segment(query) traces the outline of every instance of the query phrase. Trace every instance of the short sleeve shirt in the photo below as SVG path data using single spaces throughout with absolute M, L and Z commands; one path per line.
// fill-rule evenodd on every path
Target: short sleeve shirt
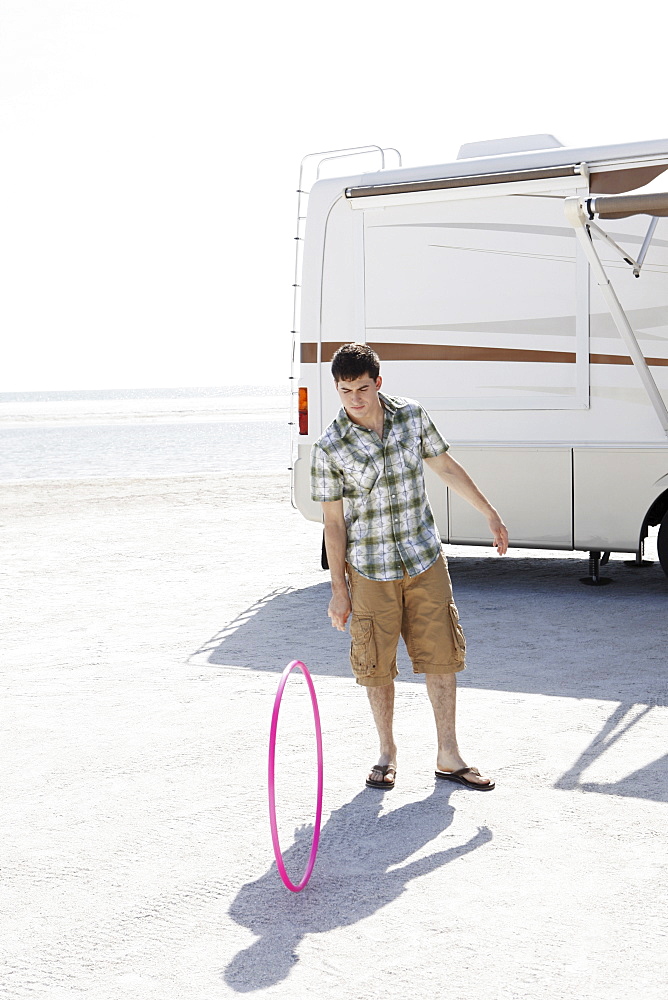
M 321 502 L 343 500 L 347 530 L 347 560 L 357 572 L 371 580 L 385 581 L 401 579 L 405 571 L 412 577 L 429 569 L 439 556 L 441 544 L 424 486 L 423 459 L 436 456 L 448 450 L 448 446 L 418 401 L 378 394 L 385 412 L 383 440 L 373 431 L 353 423 L 343 409 L 313 446 L 311 456 L 311 493 L 313 500 Z

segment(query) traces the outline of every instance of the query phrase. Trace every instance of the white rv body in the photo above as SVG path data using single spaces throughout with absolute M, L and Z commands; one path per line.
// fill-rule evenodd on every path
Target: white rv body
M 648 524 L 659 524 L 668 510 L 668 436 L 663 424 L 668 393 L 668 220 L 660 217 L 645 248 L 650 216 L 642 214 L 601 222 L 600 227 L 631 259 L 630 265 L 596 229 L 587 230 L 637 341 L 639 358 L 633 359 L 592 271 L 587 248 L 566 215 L 565 204 L 585 205 L 591 196 L 633 191 L 668 169 L 668 139 L 600 148 L 568 149 L 561 146 L 463 159 L 441 166 L 399 169 L 317 181 L 309 194 L 301 279 L 301 309 L 295 340 L 294 386 L 308 391 L 308 434 L 293 432 L 293 502 L 306 518 L 321 521 L 321 507 L 309 498 L 309 455 L 311 446 L 341 406 L 329 374 L 335 348 L 350 341 L 367 342 L 380 354 L 385 392 L 415 398 L 424 405 L 460 462 L 501 513 L 509 529 L 511 546 L 572 550 L 640 552 Z M 443 542 L 488 545 L 491 539 L 484 519 L 426 470 L 430 499 Z M 642 247 L 644 255 L 639 278 L 633 274 Z

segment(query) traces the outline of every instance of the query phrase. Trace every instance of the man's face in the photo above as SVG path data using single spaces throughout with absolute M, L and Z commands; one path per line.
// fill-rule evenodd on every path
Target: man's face
M 336 389 L 343 405 L 349 417 L 356 422 L 363 422 L 376 412 L 380 404 L 378 397 L 378 392 L 382 384 L 382 380 L 380 376 L 374 380 L 371 376 L 365 375 L 352 381 L 342 380 L 336 383 Z

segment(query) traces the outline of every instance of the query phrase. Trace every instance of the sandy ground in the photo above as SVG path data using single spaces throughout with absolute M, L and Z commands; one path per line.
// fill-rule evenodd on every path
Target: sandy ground
M 434 781 L 434 732 L 423 682 L 412 678 L 404 655 L 396 696 L 400 751 L 397 788 L 388 794 L 364 789 L 363 778 L 377 751 L 364 693 L 349 677 L 346 637 L 332 630 L 325 616 L 329 588 L 319 565 L 320 530 L 290 508 L 284 475 L 1 485 L 3 613 L 2 924 L 2 998 L 209 1000 L 249 993 L 264 998 L 454 998 L 460 1000 L 664 998 L 667 975 L 665 833 L 668 820 L 666 617 L 668 582 L 657 566 L 634 571 L 615 558 L 606 570 L 616 584 L 595 590 L 579 584 L 587 565 L 580 558 L 512 553 L 503 561 L 474 549 L 453 551 L 450 569 L 470 648 L 469 667 L 460 677 L 459 739 L 468 760 L 496 777 L 497 790 L 483 795 Z M 291 658 L 303 658 L 314 674 L 323 722 L 325 793 L 321 846 L 312 881 L 299 896 L 282 887 L 273 860 L 266 807 L 266 760 L 269 720 L 280 671 Z M 308 855 L 314 806 L 315 761 L 310 703 L 301 678 L 292 678 L 282 708 L 277 764 L 280 829 L 289 871 L 297 879 Z

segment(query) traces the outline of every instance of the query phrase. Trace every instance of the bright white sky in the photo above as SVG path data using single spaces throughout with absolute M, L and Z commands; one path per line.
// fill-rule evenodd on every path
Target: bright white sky
M 621 7 L 602 0 L 542 4 L 526 0 L 463 3 L 360 0 L 355 4 L 310 0 L 232 3 L 222 0 L 4 0 L 0 9 L 0 155 L 1 390 L 197 386 L 286 381 L 289 370 L 292 277 L 298 167 L 302 156 L 311 151 L 373 143 L 400 148 L 406 165 L 452 161 L 463 142 L 549 131 L 567 145 L 592 145 L 660 138 L 666 134 L 664 62 L 652 38 L 666 38 L 668 10 L 663 0 Z

